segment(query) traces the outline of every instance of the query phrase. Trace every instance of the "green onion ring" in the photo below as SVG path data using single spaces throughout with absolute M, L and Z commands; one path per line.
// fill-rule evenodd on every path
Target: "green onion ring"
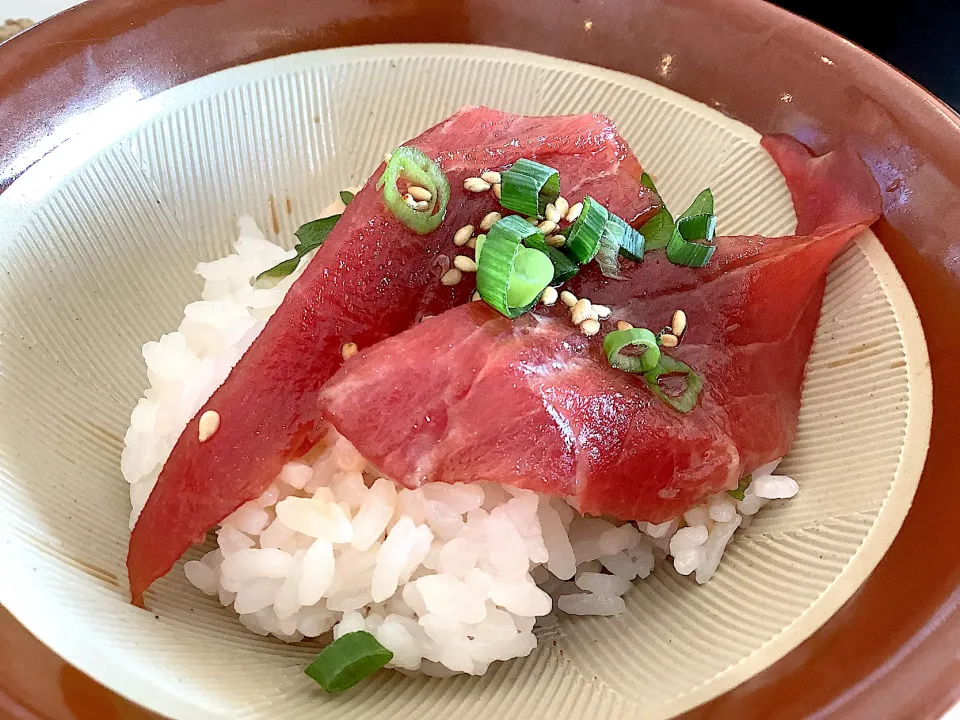
M 501 206 L 522 214 L 539 218 L 543 216 L 547 204 L 553 203 L 558 199 L 560 191 L 559 173 L 556 169 L 528 159 L 523 158 L 518 160 L 507 170 L 501 173 Z
M 604 351 L 612 367 L 631 373 L 646 373 L 655 370 L 661 358 L 661 351 L 655 334 L 646 328 L 634 328 L 632 329 L 612 331 L 604 337 L 603 346 Z M 642 347 L 647 349 L 640 355 L 636 356 L 624 355 L 621 351 L 628 346 Z
M 593 260 L 599 249 L 601 236 L 609 217 L 609 213 L 605 207 L 589 196 L 584 196 L 583 201 L 583 208 L 579 217 L 570 227 L 567 233 L 566 249 L 580 264 L 585 264 Z
M 644 377 L 653 393 L 662 401 L 681 413 L 687 413 L 693 410 L 697 402 L 703 387 L 700 377 L 694 370 L 684 363 L 670 356 L 662 354 L 655 369 L 645 373 Z M 659 380 L 662 375 L 684 374 L 686 378 L 686 386 L 683 392 L 677 396 L 668 395 L 660 388 Z
M 482 299 L 506 317 L 515 318 L 532 308 L 554 276 L 554 267 L 548 256 L 534 247 L 524 247 L 524 241 L 543 242 L 543 235 L 519 216 L 514 215 L 501 219 L 486 234 L 478 260 L 477 289 Z
M 716 216 L 711 214 L 700 214 L 683 218 L 678 221 L 674 229 L 666 251 L 667 258 L 672 264 L 697 268 L 703 267 L 709 262 L 717 247 L 713 242 L 716 228 Z
M 425 235 L 436 229 L 443 221 L 450 196 L 450 187 L 446 176 L 437 164 L 417 148 L 401 146 L 393 152 L 383 174 L 377 183 L 376 188 L 382 191 L 385 206 L 402 224 L 419 235 Z M 407 180 L 408 184 L 423 187 L 431 193 L 431 204 L 427 210 L 419 211 L 407 205 L 396 184 L 402 178 Z

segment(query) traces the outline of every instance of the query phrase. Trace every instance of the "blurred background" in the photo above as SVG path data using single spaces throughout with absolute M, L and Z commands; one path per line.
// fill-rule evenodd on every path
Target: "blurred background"
M 960 111 L 960 0 L 901 0 L 895 3 L 871 2 L 864 0 L 781 0 L 775 4 L 797 13 L 830 29 L 871 51 L 913 78 L 956 109 Z

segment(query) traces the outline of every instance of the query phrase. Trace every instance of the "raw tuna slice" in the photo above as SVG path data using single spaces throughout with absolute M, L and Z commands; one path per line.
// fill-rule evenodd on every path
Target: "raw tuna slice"
M 566 308 L 546 309 L 511 322 L 481 302 L 468 303 L 376 345 L 348 362 L 321 391 L 321 411 L 380 471 L 411 488 L 430 481 L 467 482 L 486 479 L 575 499 L 581 511 L 657 523 L 676 516 L 709 494 L 735 486 L 740 477 L 787 452 L 795 435 L 804 369 L 819 315 L 827 268 L 844 244 L 879 217 L 880 195 L 868 169 L 848 150 L 813 159 L 795 140 L 776 138 L 764 141 L 784 173 L 793 195 L 802 235 L 781 238 L 729 237 L 720 239 L 712 262 L 704 270 L 673 266 L 659 253 L 649 253 L 643 263 L 626 265 L 623 280 L 608 280 L 591 268 L 569 283 L 575 293 L 614 309 L 599 335 L 587 339 L 571 324 Z M 697 370 L 705 386 L 696 408 L 684 415 L 657 399 L 641 377 L 612 369 L 602 351 L 601 339 L 621 319 L 656 331 L 669 323 L 676 308 L 685 310 L 689 324 L 682 345 L 670 353 Z
M 564 180 L 563 192 L 571 196 L 594 195 L 628 217 L 641 216 L 655 208 L 656 198 L 639 185 L 640 166 L 609 120 L 601 116 L 527 117 L 507 114 L 485 108 L 467 108 L 410 142 L 436 160 L 447 173 L 452 192 L 445 220 L 438 230 L 425 238 L 409 232 L 386 210 L 374 185 L 384 169 L 382 165 L 351 204 L 301 278 L 294 284 L 280 308 L 222 385 L 189 424 L 165 464 L 156 485 L 132 533 L 127 562 L 133 600 L 138 603 L 151 583 L 167 572 L 186 549 L 241 504 L 260 495 L 287 460 L 300 454 L 318 438 L 317 390 L 341 366 L 341 346 L 350 341 L 364 348 L 407 328 L 426 314 L 435 314 L 467 300 L 474 289 L 472 277 L 451 288 L 438 282 L 459 249 L 450 241 L 456 230 L 467 223 L 477 225 L 486 213 L 500 207 L 492 192 L 470 193 L 463 190 L 463 180 L 488 169 L 501 169 L 522 157 L 534 157 L 561 170 Z M 198 417 L 208 409 L 219 413 L 221 420 L 217 433 L 203 444 L 198 441 Z

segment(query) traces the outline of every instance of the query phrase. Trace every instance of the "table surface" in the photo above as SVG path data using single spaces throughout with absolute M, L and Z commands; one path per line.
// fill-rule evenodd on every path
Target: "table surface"
M 897 6 L 899 17 L 894 24 L 877 11 L 875 3 L 864 0 L 847 0 L 838 12 L 839 4 L 805 0 L 781 0 L 778 4 L 834 30 L 865 47 L 905 72 L 955 108 L 960 109 L 960 44 L 956 43 L 955 29 L 960 26 L 960 4 L 954 0 L 906 0 Z M 95 717 L 99 720 L 138 720 L 143 717 L 136 707 L 105 690 L 91 694 L 91 683 L 81 672 L 64 663 L 51 651 L 39 647 L 24 656 L 22 647 L 37 645 L 30 634 L 20 626 L 0 606 L 0 660 L 20 658 L 14 681 L 0 688 L 0 720 L 33 720 L 38 717 L 50 720 L 72 720 Z M 6 18 L 28 18 L 39 21 L 77 4 L 76 0 L 0 0 L 0 22 Z M 943 720 L 960 720 L 959 704 Z M 30 688 L 28 701 L 21 688 Z

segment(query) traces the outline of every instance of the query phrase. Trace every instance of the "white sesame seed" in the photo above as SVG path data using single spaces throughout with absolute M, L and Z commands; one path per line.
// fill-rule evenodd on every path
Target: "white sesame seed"
M 527 217 L 525 218 L 526 222 L 532 226 L 536 227 L 540 222 L 539 218 L 530 216 L 532 217 Z
M 341 349 L 341 353 L 343 360 L 347 360 L 358 352 L 358 348 L 357 344 L 352 342 L 348 342 L 343 345 Z
M 203 443 L 213 436 L 217 431 L 220 424 L 221 418 L 218 412 L 211 410 L 207 410 L 201 416 L 198 423 L 198 436 L 199 442 Z
M 415 205 L 415 209 L 419 211 L 426 211 L 430 205 L 429 201 L 423 200 L 421 201 L 417 201 Z
M 589 317 L 591 319 L 599 321 L 600 319 L 599 315 L 598 314 L 595 309 L 591 306 Z
M 478 177 L 470 177 L 465 180 L 463 186 L 466 191 L 471 192 L 485 192 L 491 188 L 490 184 Z
M 545 220 L 538 224 L 537 227 L 538 231 L 545 236 L 549 235 L 557 230 L 557 223 L 550 220 Z
M 385 163 L 389 163 L 392 157 L 392 153 L 385 153 L 383 157 L 383 162 Z
M 600 319 L 604 319 L 608 318 L 612 314 L 612 310 L 608 307 L 604 305 L 598 304 L 593 304 L 592 306 L 594 311 L 595 311 Z
M 583 209 L 583 202 L 579 202 L 571 206 L 565 217 L 568 222 L 574 222 L 580 215 Z
M 493 188 L 493 192 L 496 198 L 500 200 L 502 196 L 502 183 L 497 183 L 492 186 Z
M 446 286 L 452 286 L 456 285 L 461 281 L 463 276 L 462 271 L 455 267 L 447 271 L 441 278 L 441 283 Z
M 563 247 L 566 243 L 566 237 L 560 234 L 554 234 L 545 238 L 545 242 L 548 246 L 556 248 Z
M 502 179 L 500 173 L 496 171 L 487 171 L 482 173 L 480 177 L 486 182 L 492 184 L 490 185 L 500 184 Z
M 402 197 L 402 201 L 410 207 L 416 209 L 417 201 L 409 193 L 405 193 Z
M 557 208 L 555 204 L 551 203 L 546 206 L 544 215 L 546 220 L 555 223 L 559 223 L 562 217 Z
M 587 319 L 579 325 L 581 332 L 587 336 L 592 336 L 597 334 L 601 328 L 599 321 L 594 319 Z
M 489 230 L 498 222 L 502 219 L 502 215 L 498 212 L 494 211 L 487 214 L 481 221 L 479 226 L 481 230 L 485 231 Z
M 622 331 L 625 330 L 633 329 L 634 326 L 630 323 L 626 321 L 621 320 L 617 322 L 617 329 Z
M 541 295 L 541 302 L 547 306 L 553 306 L 556 302 L 558 298 L 558 291 L 553 287 L 547 286 Z
M 571 309 L 571 319 L 573 323 L 578 326 L 586 320 L 591 318 L 591 304 L 589 300 L 581 297 Z
M 679 344 L 679 340 L 677 336 L 669 333 L 666 333 L 661 335 L 659 342 L 659 344 L 665 347 L 671 348 L 675 347 Z
M 565 290 L 560 293 L 559 298 L 562 303 L 568 307 L 573 307 L 578 301 L 577 297 L 571 292 Z
M 471 301 L 478 301 L 482 299 L 479 293 L 480 292 L 475 291 L 472 295 L 471 297 Z
M 469 241 L 473 233 L 474 229 L 474 225 L 465 225 L 458 230 L 454 235 L 453 240 L 454 244 L 458 246 L 463 246 Z
M 564 197 L 560 196 L 554 204 L 557 211 L 561 218 L 565 217 L 569 211 L 570 206 L 568 202 Z
M 466 246 L 471 249 L 476 249 L 478 242 L 481 237 L 486 237 L 482 234 L 475 237 L 471 237 L 468 241 Z
M 417 201 L 428 201 L 432 199 L 432 193 L 428 190 L 420 186 L 412 185 L 407 188 L 407 192 Z
M 463 272 L 469 272 L 467 273 L 477 272 L 477 263 L 471 258 L 465 255 L 459 255 L 454 258 L 453 264 L 455 268 Z
M 684 311 L 678 309 L 673 315 L 671 323 L 671 327 L 675 335 L 682 336 L 687 326 L 687 318 Z

